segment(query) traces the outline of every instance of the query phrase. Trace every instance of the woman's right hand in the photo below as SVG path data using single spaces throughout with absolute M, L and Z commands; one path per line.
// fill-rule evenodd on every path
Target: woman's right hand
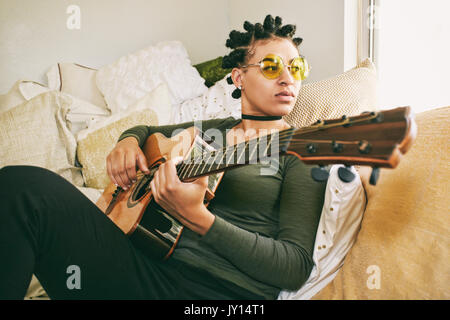
M 147 161 L 143 152 L 139 146 L 137 138 L 132 137 L 128 137 L 116 143 L 116 145 L 106 158 L 107 164 L 107 173 L 113 183 L 117 186 L 119 186 L 126 190 L 137 180 L 136 167 L 146 174 L 150 173 L 147 165 Z

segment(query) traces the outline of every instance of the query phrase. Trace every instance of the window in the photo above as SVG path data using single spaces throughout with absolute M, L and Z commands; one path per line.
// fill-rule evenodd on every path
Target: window
M 383 108 L 390 108 L 401 106 L 410 105 L 415 113 L 438 107 L 450 106 L 450 20 L 448 16 L 450 9 L 450 0 L 373 0 L 374 4 L 373 37 L 373 47 L 372 56 L 378 72 L 379 86 L 379 105 Z M 368 47 L 372 47 L 369 41 Z

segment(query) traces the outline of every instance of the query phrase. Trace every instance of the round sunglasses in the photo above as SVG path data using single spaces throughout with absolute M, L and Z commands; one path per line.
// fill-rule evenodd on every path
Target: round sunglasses
M 269 54 L 256 64 L 250 64 L 242 66 L 241 68 L 245 68 L 255 66 L 259 66 L 262 73 L 266 78 L 271 79 L 275 79 L 280 77 L 285 67 L 289 70 L 292 76 L 296 80 L 303 80 L 307 78 L 311 69 L 308 64 L 307 60 L 302 56 L 297 57 L 293 59 L 289 65 L 285 65 L 281 57 L 277 55 L 273 54 Z

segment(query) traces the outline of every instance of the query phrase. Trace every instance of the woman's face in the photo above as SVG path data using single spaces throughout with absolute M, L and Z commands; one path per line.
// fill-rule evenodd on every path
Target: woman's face
M 287 67 L 285 67 L 280 77 L 273 79 L 269 79 L 265 77 L 258 66 L 243 68 L 237 68 L 233 69 L 235 84 L 242 87 L 241 97 L 242 101 L 242 113 L 257 115 L 287 115 L 292 109 L 295 104 L 298 93 L 301 87 L 301 80 L 295 80 L 289 71 Z M 289 65 L 293 59 L 299 56 L 298 50 L 290 40 L 277 38 L 269 41 L 259 41 L 255 46 L 253 50 L 253 54 L 246 64 L 257 64 L 265 57 L 269 54 L 274 54 L 282 58 L 284 65 Z

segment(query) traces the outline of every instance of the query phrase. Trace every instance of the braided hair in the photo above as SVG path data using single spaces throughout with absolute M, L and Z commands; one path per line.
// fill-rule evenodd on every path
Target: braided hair
M 226 42 L 226 47 L 227 47 L 233 50 L 228 55 L 223 57 L 222 64 L 222 68 L 226 69 L 231 68 L 238 67 L 244 64 L 251 55 L 250 51 L 253 45 L 256 41 L 274 38 L 281 38 L 290 39 L 297 48 L 302 42 L 303 38 L 293 38 L 296 29 L 296 25 L 289 24 L 282 26 L 282 18 L 276 15 L 275 20 L 271 15 L 267 15 L 264 20 L 263 24 L 259 23 L 253 24 L 247 21 L 245 21 L 243 26 L 246 32 L 241 32 L 234 30 L 230 32 L 229 37 Z M 232 93 L 232 97 L 236 99 L 241 98 L 241 89 L 237 88 Z M 231 76 L 226 79 L 229 84 L 233 83 Z

